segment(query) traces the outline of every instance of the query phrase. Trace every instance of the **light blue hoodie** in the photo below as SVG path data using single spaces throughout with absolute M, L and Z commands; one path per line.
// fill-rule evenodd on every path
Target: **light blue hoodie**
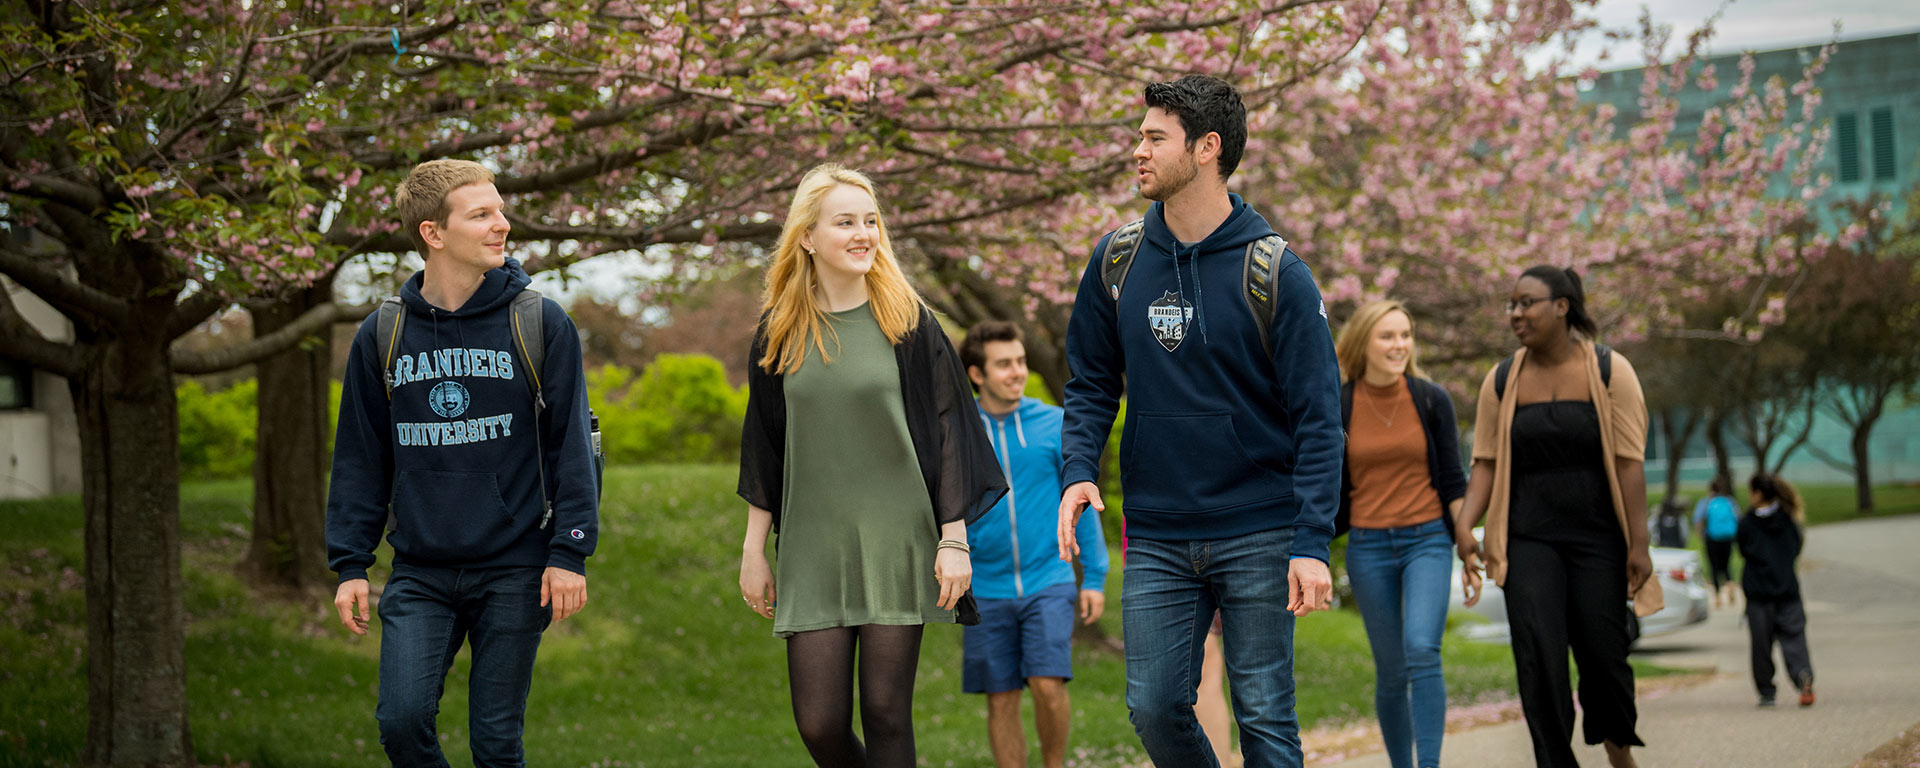
M 1057 528 L 1062 485 L 1060 479 L 1062 409 L 1027 396 L 1010 414 L 999 416 L 979 411 L 995 454 L 1007 476 L 1010 488 L 1006 496 L 969 529 L 973 570 L 972 590 L 981 599 L 1006 599 L 1024 597 L 1058 584 L 1074 582 L 1073 566 L 1059 559 Z M 1103 590 L 1109 561 L 1098 514 L 1089 505 L 1075 528 L 1084 568 L 1084 588 Z

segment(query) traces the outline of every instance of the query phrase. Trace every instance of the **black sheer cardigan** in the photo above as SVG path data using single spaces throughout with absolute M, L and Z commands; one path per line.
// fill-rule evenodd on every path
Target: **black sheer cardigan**
M 1009 488 L 979 417 L 963 364 L 931 311 L 922 306 L 917 328 L 893 348 L 899 372 L 906 421 L 930 498 L 936 526 L 962 520 L 970 524 L 993 507 Z M 766 371 L 758 363 L 766 351 L 764 315 L 752 341 L 748 383 L 749 396 L 742 434 L 738 495 L 749 504 L 773 512 L 773 531 L 781 530 L 786 419 L 783 375 Z

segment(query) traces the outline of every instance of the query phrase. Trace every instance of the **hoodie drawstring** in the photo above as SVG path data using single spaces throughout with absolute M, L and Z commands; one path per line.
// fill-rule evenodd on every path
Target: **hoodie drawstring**
M 1023 428 L 1017 407 L 1013 414 L 1013 417 L 1016 428 L 1016 434 L 1020 444 L 1024 448 L 1028 446 L 1024 436 Z
M 1176 245 L 1174 252 L 1176 265 L 1176 291 L 1184 302 L 1185 298 L 1182 262 L 1189 264 L 1193 270 L 1196 286 L 1193 301 L 1193 313 L 1195 322 L 1202 335 L 1203 343 L 1207 343 L 1204 306 L 1203 284 L 1198 270 L 1197 259 L 1200 249 L 1198 243 L 1191 246 Z M 1175 307 L 1176 311 L 1183 311 L 1182 307 Z

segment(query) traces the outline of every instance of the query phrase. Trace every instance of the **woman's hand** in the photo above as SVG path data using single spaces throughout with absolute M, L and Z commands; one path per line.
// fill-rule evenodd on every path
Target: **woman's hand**
M 938 604 L 943 609 L 952 610 L 956 607 L 959 600 L 970 588 L 972 568 L 969 554 L 961 549 L 950 547 L 943 547 L 936 550 L 935 575 L 940 585 L 940 593 Z
M 1462 557 L 1463 566 L 1461 574 L 1464 606 L 1469 607 L 1476 605 L 1481 596 L 1483 583 L 1483 569 L 1477 553 L 1471 552 Z
M 1645 546 L 1633 547 L 1627 559 L 1626 569 L 1628 590 L 1630 595 L 1638 591 L 1652 574 L 1653 570 L 1649 548 Z
M 740 570 L 740 588 L 743 599 L 750 609 L 768 619 L 772 619 L 777 598 L 772 570 L 764 551 L 749 551 L 743 553 Z

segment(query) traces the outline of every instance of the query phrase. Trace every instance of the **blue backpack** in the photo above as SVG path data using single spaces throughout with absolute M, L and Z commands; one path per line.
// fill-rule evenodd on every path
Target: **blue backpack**
M 1709 499 L 1705 525 L 1705 530 L 1708 538 L 1715 541 L 1729 541 L 1737 537 L 1739 514 L 1731 499 L 1723 496 L 1717 496 Z

